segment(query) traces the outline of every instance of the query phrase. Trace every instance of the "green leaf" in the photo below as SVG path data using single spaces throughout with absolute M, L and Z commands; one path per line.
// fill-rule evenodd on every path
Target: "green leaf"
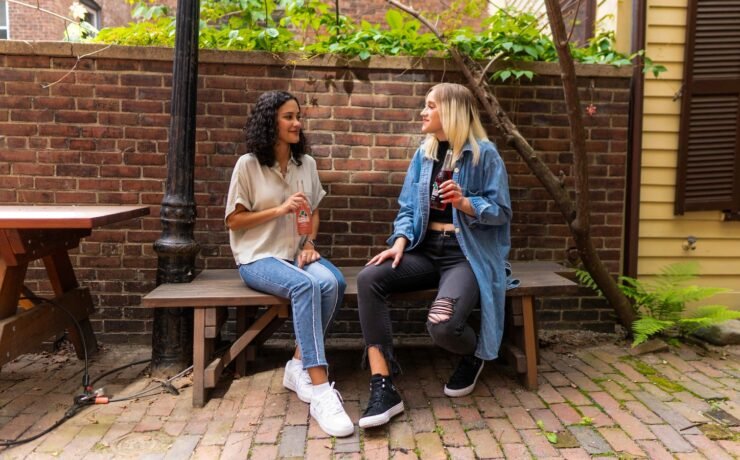
M 394 9 L 388 9 L 385 16 L 386 21 L 391 28 L 392 29 L 401 29 L 403 26 L 403 16 L 398 10 Z
M 545 435 L 548 441 L 552 444 L 557 444 L 558 440 L 558 437 L 556 433 L 552 432 L 545 432 Z

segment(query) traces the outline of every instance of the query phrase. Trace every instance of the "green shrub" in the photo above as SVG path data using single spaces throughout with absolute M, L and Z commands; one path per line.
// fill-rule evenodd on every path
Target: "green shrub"
M 661 335 L 671 338 L 680 338 L 688 336 L 699 328 L 719 323 L 731 319 L 740 318 L 740 312 L 734 311 L 723 305 L 708 305 L 699 307 L 684 317 L 687 304 L 707 299 L 718 293 L 728 292 L 728 289 L 686 285 L 689 281 L 695 278 L 698 272 L 698 264 L 693 262 L 671 264 L 662 269 L 654 281 L 644 281 L 624 276 L 619 276 L 619 288 L 631 301 L 639 318 L 631 325 L 634 336 L 633 347 L 656 335 Z M 588 272 L 577 269 L 576 274 L 580 282 L 603 296 Z

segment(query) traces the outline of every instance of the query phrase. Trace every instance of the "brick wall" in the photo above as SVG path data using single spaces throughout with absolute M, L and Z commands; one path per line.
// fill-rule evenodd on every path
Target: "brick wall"
M 163 196 L 169 118 L 172 50 L 113 47 L 81 60 L 70 74 L 77 57 L 100 47 L 54 43 L 28 43 L 0 41 L 0 204 L 150 204 L 153 216 L 120 227 L 95 230 L 73 256 L 80 281 L 91 288 L 98 309 L 93 322 L 103 341 L 148 341 L 151 313 L 138 307 L 141 296 L 153 288 L 157 260 L 151 244 L 160 236 L 159 205 Z M 195 192 L 198 216 L 196 238 L 202 247 L 198 267 L 225 268 L 234 266 L 223 221 L 225 195 L 234 163 L 244 151 L 242 130 L 250 105 L 264 89 L 292 90 L 304 105 L 306 128 L 328 195 L 322 203 L 320 244 L 325 255 L 340 265 L 360 265 L 383 247 L 396 211 L 396 201 L 410 156 L 420 141 L 418 115 L 428 88 L 438 81 L 462 81 L 448 61 L 380 58 L 350 66 L 330 58 L 302 60 L 289 56 L 282 62 L 267 54 L 202 51 L 200 68 Z M 599 108 L 595 116 L 586 118 L 591 159 L 594 239 L 611 271 L 618 271 L 621 249 L 627 123 L 628 71 L 598 66 L 580 66 L 579 75 L 584 103 L 592 102 Z M 540 64 L 532 67 L 539 75 L 530 83 L 497 86 L 498 96 L 522 132 L 556 173 L 563 171 L 566 183 L 572 184 L 567 122 L 557 66 Z M 514 210 L 512 260 L 565 260 L 573 243 L 553 203 L 514 151 L 501 149 L 509 171 Z M 604 329 L 612 327 L 610 312 L 601 302 L 587 299 L 548 299 L 540 309 L 543 327 Z M 341 313 L 335 332 L 337 336 L 358 337 L 357 313 L 350 308 Z M 425 318 L 422 310 L 400 311 L 398 319 Z M 41 270 L 31 270 L 41 290 L 46 287 Z M 401 327 L 423 333 L 422 320 Z
M 62 40 L 64 36 L 66 21 L 35 8 L 31 8 L 14 3 L 8 2 L 8 10 L 11 40 Z M 122 0 L 96 0 L 101 9 L 101 27 L 110 27 L 123 26 L 132 21 L 131 14 L 132 5 Z M 69 8 L 74 0 L 33 0 L 26 3 L 66 17 L 70 17 Z M 157 3 L 167 5 L 173 9 L 176 5 L 176 0 L 158 0 Z

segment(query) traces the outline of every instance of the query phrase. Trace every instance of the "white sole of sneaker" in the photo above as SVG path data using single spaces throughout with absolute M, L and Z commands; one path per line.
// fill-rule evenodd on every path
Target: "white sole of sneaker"
M 385 424 L 389 422 L 391 418 L 403 412 L 404 408 L 403 402 L 399 402 L 398 404 L 392 407 L 387 411 L 381 414 L 361 418 L 357 424 L 362 428 L 367 428 L 380 426 Z
M 470 386 L 460 389 L 454 390 L 456 389 L 449 389 L 445 384 L 444 390 L 444 394 L 450 397 L 460 397 L 465 396 L 473 392 L 477 383 L 478 378 L 482 371 L 484 367 L 485 361 L 479 369 L 472 384 Z
M 350 426 L 343 430 L 335 430 L 329 429 L 320 423 L 317 417 L 315 417 L 311 411 L 311 417 L 318 423 L 320 427 L 323 431 L 331 436 L 338 437 L 344 437 L 352 435 L 354 432 L 354 425 Z

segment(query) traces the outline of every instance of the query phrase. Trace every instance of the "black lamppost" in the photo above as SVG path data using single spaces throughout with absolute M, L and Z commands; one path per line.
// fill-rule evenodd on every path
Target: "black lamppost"
M 196 209 L 194 199 L 194 175 L 198 58 L 199 0 L 178 0 L 176 26 L 176 36 L 171 105 L 171 117 L 168 146 L 166 191 L 161 206 L 162 235 L 153 245 L 158 255 L 157 284 L 190 282 L 194 276 L 195 259 L 200 248 L 193 236 L 196 217 Z M 192 312 L 179 308 L 156 308 L 154 314 L 154 320 L 152 336 L 152 371 L 155 376 L 171 376 L 188 366 L 192 356 Z

